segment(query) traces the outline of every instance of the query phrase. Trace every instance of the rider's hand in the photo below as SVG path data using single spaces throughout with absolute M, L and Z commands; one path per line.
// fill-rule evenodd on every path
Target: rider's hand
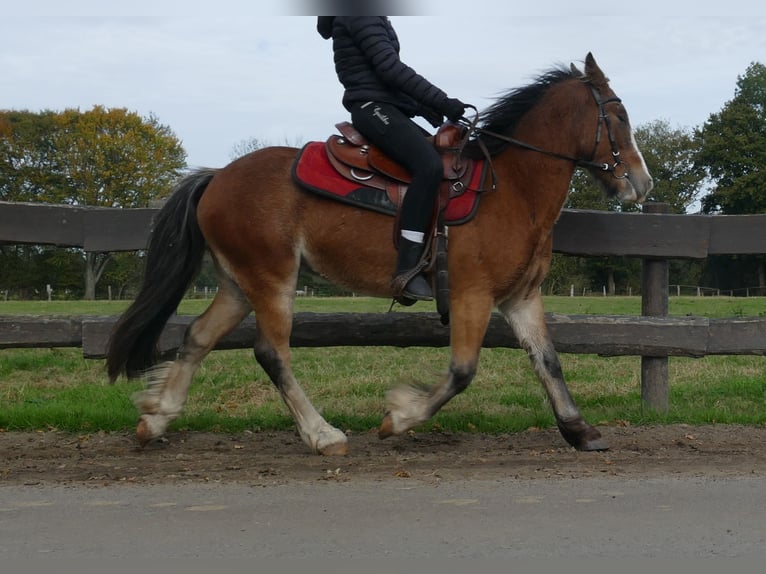
M 467 105 L 455 98 L 448 98 L 442 110 L 448 120 L 454 122 L 462 118 L 465 113 Z

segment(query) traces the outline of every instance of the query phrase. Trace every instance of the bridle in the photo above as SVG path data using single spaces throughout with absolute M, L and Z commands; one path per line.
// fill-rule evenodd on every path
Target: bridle
M 468 130 L 465 144 L 470 136 L 475 136 L 474 140 L 486 158 L 490 159 L 490 153 L 480 136 L 486 135 L 518 147 L 559 159 L 572 162 L 579 167 L 591 168 L 611 173 L 614 178 L 619 179 L 629 178 L 629 166 L 621 159 L 619 150 L 613 134 L 612 125 L 609 117 L 605 110 L 605 105 L 613 102 L 620 103 L 621 99 L 616 96 L 603 99 L 597 89 L 591 83 L 587 82 L 598 109 L 598 120 L 594 145 L 590 159 L 579 158 L 543 149 L 508 136 L 487 130 L 477 126 L 479 118 L 478 112 L 473 120 L 462 120 L 467 123 Z M 605 125 L 613 159 L 613 163 L 593 161 L 602 138 L 602 132 Z M 493 170 L 493 190 L 495 186 L 496 177 Z
M 624 179 L 628 177 L 629 173 L 628 165 L 622 161 L 618 147 L 614 138 L 610 119 L 604 108 L 605 105 L 612 102 L 621 103 L 621 98 L 614 96 L 603 100 L 597 89 L 592 84 L 588 84 L 591 92 L 598 107 L 599 113 L 596 138 L 591 156 L 591 160 L 575 160 L 578 166 L 599 168 L 604 171 L 610 172 L 617 179 Z M 594 162 L 596 152 L 601 140 L 602 128 L 605 124 L 614 162 L 614 164 Z M 618 174 L 618 168 L 622 167 L 622 175 Z

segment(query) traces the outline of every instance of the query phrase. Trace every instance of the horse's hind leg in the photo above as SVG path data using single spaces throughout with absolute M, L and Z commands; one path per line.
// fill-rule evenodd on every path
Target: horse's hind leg
M 564 380 L 559 358 L 555 350 L 545 322 L 541 297 L 536 290 L 522 301 L 509 301 L 498 307 L 512 327 L 523 348 L 527 351 L 535 371 L 544 387 L 554 412 L 559 430 L 567 442 L 580 451 L 608 450 L 608 445 L 601 437 L 600 432 L 585 421 L 571 396 Z
M 254 346 L 254 353 L 257 360 L 278 390 L 295 421 L 302 440 L 316 453 L 326 455 L 343 455 L 347 453 L 347 437 L 343 432 L 327 423 L 311 403 L 296 379 L 291 369 L 289 341 L 292 325 L 292 294 L 286 294 L 274 297 L 253 297 L 256 316 L 258 338 Z
M 136 432 L 138 440 L 142 445 L 164 434 L 169 423 L 180 415 L 185 404 L 193 377 L 201 361 L 215 346 L 218 340 L 237 326 L 253 310 L 235 284 L 228 280 L 223 280 L 220 285 L 218 292 L 208 309 L 189 326 L 185 334 L 183 344 L 178 350 L 175 361 L 164 363 L 147 372 L 147 389 L 134 395 L 134 402 L 140 411 L 140 417 Z

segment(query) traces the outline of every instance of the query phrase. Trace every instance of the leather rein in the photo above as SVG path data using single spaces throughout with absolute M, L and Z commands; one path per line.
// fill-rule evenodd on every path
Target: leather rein
M 620 157 L 620 153 L 613 134 L 611 122 L 604 106 L 609 103 L 622 101 L 618 96 L 603 99 L 596 88 L 588 84 L 598 109 L 598 121 L 595 140 L 591 159 L 579 158 L 543 149 L 511 137 L 484 129 L 477 126 L 479 118 L 478 111 L 473 120 L 461 119 L 469 127 L 460 148 L 461 153 L 472 134 L 476 136 L 474 140 L 479 147 L 491 166 L 491 154 L 481 138 L 482 135 L 490 136 L 520 148 L 543 154 L 555 158 L 572 162 L 579 167 L 592 168 L 611 173 L 615 179 L 624 179 L 629 177 L 629 167 Z M 607 135 L 610 145 L 614 163 L 593 161 L 602 137 L 603 126 L 605 126 Z M 493 180 L 492 189 L 496 188 L 496 175 L 492 167 L 492 176 Z M 468 106 L 472 108 L 476 111 L 476 107 Z

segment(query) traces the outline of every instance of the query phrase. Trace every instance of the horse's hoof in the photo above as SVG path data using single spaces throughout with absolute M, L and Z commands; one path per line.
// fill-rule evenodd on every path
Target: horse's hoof
M 303 437 L 307 444 L 312 445 L 313 449 L 316 454 L 328 456 L 342 456 L 348 454 L 348 439 L 345 433 L 328 425 L 315 436 L 309 437 Z
M 319 452 L 320 455 L 327 456 L 344 456 L 348 454 L 348 445 L 346 442 L 340 443 L 332 444 L 322 448 Z
M 381 423 L 380 427 L 378 431 L 378 435 L 379 439 L 385 439 L 395 435 L 394 428 L 393 420 L 390 413 L 386 413 Z
M 571 446 L 580 451 L 590 452 L 597 451 L 604 451 L 609 449 L 608 443 L 602 437 L 600 432 L 580 418 L 576 420 L 566 422 L 558 421 L 558 427 L 563 437 Z
M 604 451 L 609 450 L 609 446 L 607 442 L 602 438 L 592 440 L 584 441 L 578 448 L 578 450 L 586 452 Z
M 138 423 L 136 429 L 136 437 L 140 446 L 143 448 L 154 438 L 145 419 L 141 418 Z

